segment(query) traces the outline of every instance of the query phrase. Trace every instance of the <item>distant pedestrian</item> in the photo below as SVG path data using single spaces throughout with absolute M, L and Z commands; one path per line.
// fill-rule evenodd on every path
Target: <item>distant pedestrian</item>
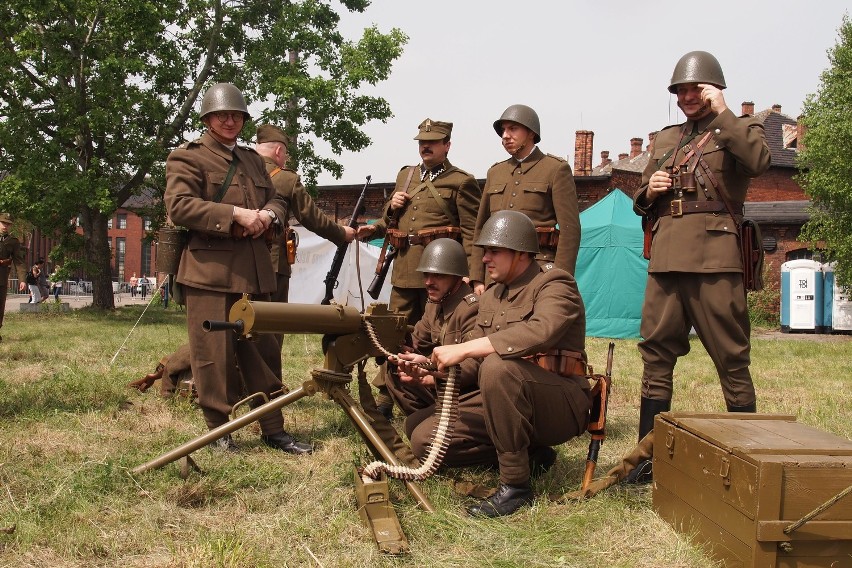
M 26 287 L 26 275 L 25 258 L 26 248 L 20 243 L 18 239 L 9 233 L 13 219 L 8 213 L 0 213 L 0 328 L 3 324 L 10 271 L 14 270 L 19 282 L 19 291 L 23 292 Z
M 148 284 L 148 280 L 144 274 L 138 281 L 139 290 L 141 295 L 141 299 L 144 301 L 146 299 Z
M 40 268 L 38 264 L 34 264 L 30 269 L 26 275 L 26 283 L 30 292 L 30 299 L 28 303 L 32 303 L 36 304 L 41 302 L 41 294 L 38 283 L 41 272 Z
M 48 282 L 46 266 L 44 258 L 39 258 L 37 262 L 40 272 L 38 278 L 38 285 L 41 298 L 41 302 L 47 301 L 50 295 L 50 287 Z
M 129 281 L 130 289 L 131 293 L 131 297 L 133 298 L 137 297 L 136 296 L 137 289 L 138 281 L 135 271 Z

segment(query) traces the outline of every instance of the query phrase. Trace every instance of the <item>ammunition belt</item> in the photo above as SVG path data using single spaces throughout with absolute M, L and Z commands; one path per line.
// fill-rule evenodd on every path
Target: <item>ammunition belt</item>
M 552 248 L 557 248 L 559 239 L 559 230 L 555 227 L 537 227 L 536 231 L 538 238 L 539 247 Z
M 570 377 L 576 375 L 585 376 L 587 373 L 587 366 L 581 353 L 559 349 L 551 349 L 546 352 L 533 355 L 524 358 L 546 370 L 564 377 Z
M 420 245 L 425 246 L 439 238 L 450 238 L 459 241 L 461 240 L 461 228 L 452 226 L 447 226 L 430 229 L 426 229 L 418 231 L 414 234 L 409 234 L 397 229 L 387 229 L 388 239 L 391 246 L 400 251 L 406 250 L 409 246 Z
M 727 211 L 724 202 L 720 201 L 688 201 L 680 199 L 674 199 L 667 205 L 660 205 L 657 209 L 657 217 L 669 216 L 678 217 L 688 214 L 720 212 Z M 743 215 L 743 204 L 734 204 L 733 211 L 736 214 Z

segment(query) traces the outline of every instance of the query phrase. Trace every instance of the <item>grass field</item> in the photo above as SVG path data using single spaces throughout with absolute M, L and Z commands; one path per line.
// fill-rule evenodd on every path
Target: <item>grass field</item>
M 318 446 L 314 455 L 297 459 L 263 447 L 253 425 L 234 435 L 244 451 L 232 456 L 201 449 L 193 455 L 201 470 L 182 481 L 177 464 L 135 476 L 129 470 L 206 431 L 199 411 L 184 400 L 168 400 L 126 389 L 126 383 L 153 370 L 159 358 L 186 340 L 183 314 L 151 307 L 125 343 L 143 309 L 140 305 L 105 314 L 86 310 L 65 314 L 6 314 L 0 355 L 0 567 L 122 566 L 127 567 L 421 566 L 713 567 L 706 555 L 653 513 L 650 489 L 615 488 L 583 503 L 555 504 L 542 497 L 532 507 L 504 520 L 475 520 L 463 514 L 469 498 L 453 490 L 458 481 L 495 485 L 495 471 L 444 470 L 422 485 L 439 512 L 432 514 L 420 511 L 401 483 L 392 482 L 393 499 L 412 551 L 404 557 L 381 556 L 357 514 L 352 481 L 353 467 L 371 460 L 353 426 L 337 406 L 316 396 L 298 402 L 286 409 L 286 428 Z M 800 422 L 852 439 L 852 362 L 849 337 L 765 337 L 755 334 L 752 366 L 761 412 L 794 414 Z M 635 341 L 617 341 L 608 437 L 603 447 L 598 471 L 601 475 L 635 444 L 641 364 Z M 696 340 L 691 354 L 678 363 L 673 411 L 724 411 L 724 406 L 714 367 Z M 560 446 L 557 465 L 534 483 L 539 495 L 561 494 L 578 488 L 589 438 L 583 437 Z M 309 369 L 321 365 L 320 336 L 288 336 L 284 351 L 285 383 L 293 387 L 308 377 Z M 591 338 L 587 347 L 593 364 L 602 371 L 608 341 Z

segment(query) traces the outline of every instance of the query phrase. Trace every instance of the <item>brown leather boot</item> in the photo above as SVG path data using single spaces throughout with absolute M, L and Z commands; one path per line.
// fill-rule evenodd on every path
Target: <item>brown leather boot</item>
M 150 373 L 139 379 L 128 384 L 127 388 L 135 388 L 141 392 L 144 392 L 153 385 L 153 383 L 161 378 L 164 371 L 164 366 L 159 363 L 154 373 Z

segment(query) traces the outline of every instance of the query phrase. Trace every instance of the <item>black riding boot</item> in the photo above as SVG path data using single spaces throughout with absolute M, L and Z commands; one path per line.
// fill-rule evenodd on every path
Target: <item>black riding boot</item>
M 728 412 L 757 413 L 756 406 L 756 402 L 755 402 L 748 405 L 740 406 L 727 405 Z
M 639 430 L 639 442 L 649 433 L 653 430 L 655 416 L 659 413 L 669 411 L 671 407 L 671 401 L 642 397 L 640 407 Z M 625 477 L 624 483 L 635 484 L 646 484 L 651 482 L 653 478 L 652 463 L 650 459 L 639 462 L 636 468 Z

